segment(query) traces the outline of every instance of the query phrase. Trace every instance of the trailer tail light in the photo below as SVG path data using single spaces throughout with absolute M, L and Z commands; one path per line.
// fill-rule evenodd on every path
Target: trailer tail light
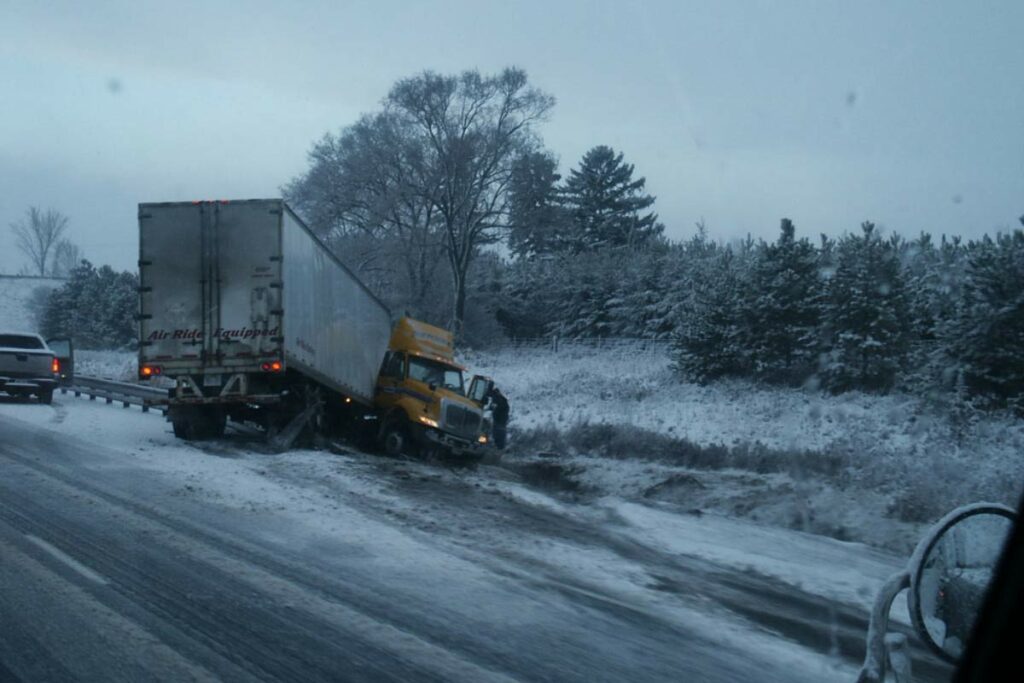
M 51 364 L 51 369 L 52 373 L 56 374 L 60 372 L 60 363 L 58 358 L 54 357 Z
M 265 372 L 280 372 L 283 368 L 281 361 L 274 361 L 270 362 L 265 362 L 261 364 L 261 370 Z
M 145 365 L 140 368 L 139 374 L 141 378 L 147 379 L 159 375 L 163 372 L 161 366 Z

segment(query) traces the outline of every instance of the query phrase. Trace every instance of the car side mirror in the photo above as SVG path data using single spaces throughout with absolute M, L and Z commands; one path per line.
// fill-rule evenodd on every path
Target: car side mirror
M 437 383 L 432 382 L 428 384 L 428 388 L 433 392 L 434 390 L 435 392 L 438 387 Z
M 888 579 L 878 593 L 871 613 L 867 637 L 865 659 L 857 679 L 858 683 L 885 683 L 888 670 L 892 671 L 898 683 L 908 683 L 911 678 L 906 636 L 901 633 L 889 633 L 889 616 L 893 602 L 902 590 L 909 589 L 907 603 L 911 619 L 919 637 L 945 661 L 956 663 L 963 654 L 1005 544 L 1016 520 L 1016 511 L 1006 506 L 993 503 L 978 503 L 957 508 L 935 523 L 917 545 L 906 567 Z
M 919 636 L 935 652 L 946 661 L 955 662 L 962 656 L 1005 544 L 1014 524 L 1014 513 L 1003 506 L 980 504 L 955 510 L 933 527 L 932 532 L 920 542 L 909 564 L 910 588 L 908 603 L 911 619 Z

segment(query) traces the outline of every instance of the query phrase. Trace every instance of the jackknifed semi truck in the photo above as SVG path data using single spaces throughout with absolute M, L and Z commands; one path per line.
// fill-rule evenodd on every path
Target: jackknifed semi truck
M 478 453 L 488 445 L 488 427 L 483 408 L 490 381 L 476 377 L 467 389 L 463 384 L 463 369 L 455 363 L 452 339 L 448 331 L 405 318 L 393 322 L 390 311 L 279 198 L 139 204 L 139 379 L 164 378 L 169 385 L 167 398 L 161 401 L 176 436 L 190 440 L 222 435 L 227 419 L 260 425 L 270 438 L 289 443 L 300 433 L 373 429 L 378 442 L 389 451 L 438 448 L 460 453 Z

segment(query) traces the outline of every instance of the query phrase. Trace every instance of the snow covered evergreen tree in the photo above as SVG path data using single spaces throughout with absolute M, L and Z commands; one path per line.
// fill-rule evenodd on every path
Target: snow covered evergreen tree
M 622 254 L 618 262 L 618 276 L 614 296 L 608 303 L 612 322 L 612 335 L 628 338 L 668 339 L 676 326 L 669 310 L 665 305 L 668 295 L 666 284 L 663 274 L 667 264 L 668 246 L 657 244 L 645 249 L 631 250 L 619 250 Z
M 560 190 L 561 201 L 571 218 L 570 229 L 562 236 L 561 243 L 566 250 L 577 253 L 587 250 L 611 247 L 638 247 L 660 236 L 664 230 L 654 212 L 642 213 L 653 205 L 655 198 L 644 193 L 645 178 L 633 179 L 634 165 L 623 163 L 623 153 L 617 153 L 610 147 L 602 145 L 593 148 L 585 154 L 578 168 L 572 170 Z
M 755 377 L 770 382 L 801 382 L 814 371 L 819 351 L 818 327 L 822 290 L 817 251 L 807 239 L 796 240 L 793 222 L 782 218 L 780 236 L 774 244 L 762 243 L 758 246 L 750 275 L 750 297 L 745 301 L 747 336 Z
M 106 265 L 98 269 L 86 260 L 71 271 L 68 282 L 51 293 L 41 323 L 43 334 L 49 337 L 72 337 L 79 348 L 94 349 L 122 348 L 137 342 L 137 324 L 135 319 L 138 303 L 138 275 L 128 272 L 118 272 Z
M 612 336 L 614 332 L 614 323 L 611 310 L 613 305 L 619 280 L 622 255 L 618 250 L 605 249 L 577 255 L 566 254 L 559 256 L 556 262 L 558 277 L 553 280 L 555 288 L 549 305 L 554 314 L 554 321 L 548 325 L 547 333 L 564 338 L 602 338 Z
M 963 365 L 964 378 L 969 391 L 999 407 L 1010 407 L 1024 414 L 1024 232 L 1017 230 L 1010 234 L 998 234 L 994 240 L 988 237 L 967 246 L 969 253 L 960 319 L 957 325 L 956 353 Z
M 509 202 L 509 247 L 513 255 L 519 258 L 529 258 L 558 251 L 561 232 L 570 222 L 559 202 L 557 185 L 561 177 L 557 172 L 557 162 L 551 154 L 543 151 L 535 151 L 524 155 L 515 162 L 510 179 Z
M 893 385 L 906 357 L 909 328 L 906 295 L 898 257 L 898 239 L 883 240 L 869 221 L 862 225 L 862 235 L 845 235 L 836 246 L 836 269 L 828 284 L 823 313 L 824 330 L 829 348 L 821 368 L 826 386 L 836 392 L 857 389 L 887 392 Z
M 944 234 L 937 246 L 928 233 L 922 233 L 917 239 L 904 243 L 901 253 L 903 275 L 907 290 L 910 325 L 910 333 L 907 368 L 903 375 L 902 386 L 917 393 L 953 390 L 956 382 L 953 347 L 957 333 L 955 329 L 966 266 L 966 253 L 959 238 L 947 239 Z
M 747 328 L 745 324 L 743 299 L 746 294 L 745 270 L 748 252 L 709 244 L 704 258 L 694 264 L 701 270 L 693 273 L 689 283 L 690 290 L 687 302 L 681 313 L 675 347 L 676 368 L 687 378 L 704 383 L 723 377 L 750 376 L 751 368 Z

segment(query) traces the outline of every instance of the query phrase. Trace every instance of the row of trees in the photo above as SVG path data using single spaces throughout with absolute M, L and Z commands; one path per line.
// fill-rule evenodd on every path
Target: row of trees
M 501 242 L 519 260 L 551 258 L 619 248 L 640 249 L 660 241 L 663 227 L 650 209 L 655 199 L 644 192 L 645 178 L 634 178 L 634 168 L 608 146 L 593 147 L 563 182 L 556 158 L 544 147 L 535 127 L 553 107 L 554 98 L 530 86 L 523 71 L 512 68 L 491 77 L 471 71 L 453 77 L 429 72 L 398 82 L 383 101 L 382 109 L 317 142 L 310 153 L 310 169 L 283 188 L 285 196 L 328 245 L 392 307 L 451 328 L 463 340 L 477 341 L 495 331 L 493 307 Z
M 572 255 L 516 260 L 505 268 L 498 317 L 512 335 L 558 334 L 569 337 L 634 337 L 673 340 L 679 371 L 689 379 L 705 382 L 725 377 L 746 377 L 769 383 L 800 384 L 810 381 L 837 392 L 855 389 L 886 392 L 897 385 L 914 391 L 963 390 L 995 405 L 1022 407 L 1024 399 L 1024 231 L 964 243 L 958 238 L 935 241 L 926 233 L 911 242 L 894 235 L 885 238 L 871 222 L 837 239 L 797 239 L 792 221 L 783 220 L 779 237 L 773 242 L 747 240 L 729 246 L 708 240 L 704 231 L 681 243 L 656 242 L 642 249 L 618 248 Z
M 308 171 L 283 188 L 287 198 L 334 250 L 393 308 L 454 329 L 464 343 L 485 343 L 504 336 L 637 337 L 674 340 L 680 372 L 698 382 L 733 376 L 775 383 L 817 382 L 832 390 L 888 390 L 897 385 L 960 388 L 1003 405 L 1020 400 L 1024 378 L 1021 359 L 1024 279 L 1020 233 L 974 242 L 883 236 L 870 222 L 851 235 L 814 242 L 797 236 L 792 222 L 784 220 L 778 240 L 723 245 L 709 240 L 703 227 L 686 242 L 667 241 L 644 182 L 620 153 L 606 146 L 594 146 L 563 179 L 555 156 L 544 148 L 536 128 L 553 106 L 553 98 L 529 85 L 525 73 L 513 68 L 491 77 L 472 71 L 451 77 L 428 72 L 396 83 L 377 111 L 313 145 Z

